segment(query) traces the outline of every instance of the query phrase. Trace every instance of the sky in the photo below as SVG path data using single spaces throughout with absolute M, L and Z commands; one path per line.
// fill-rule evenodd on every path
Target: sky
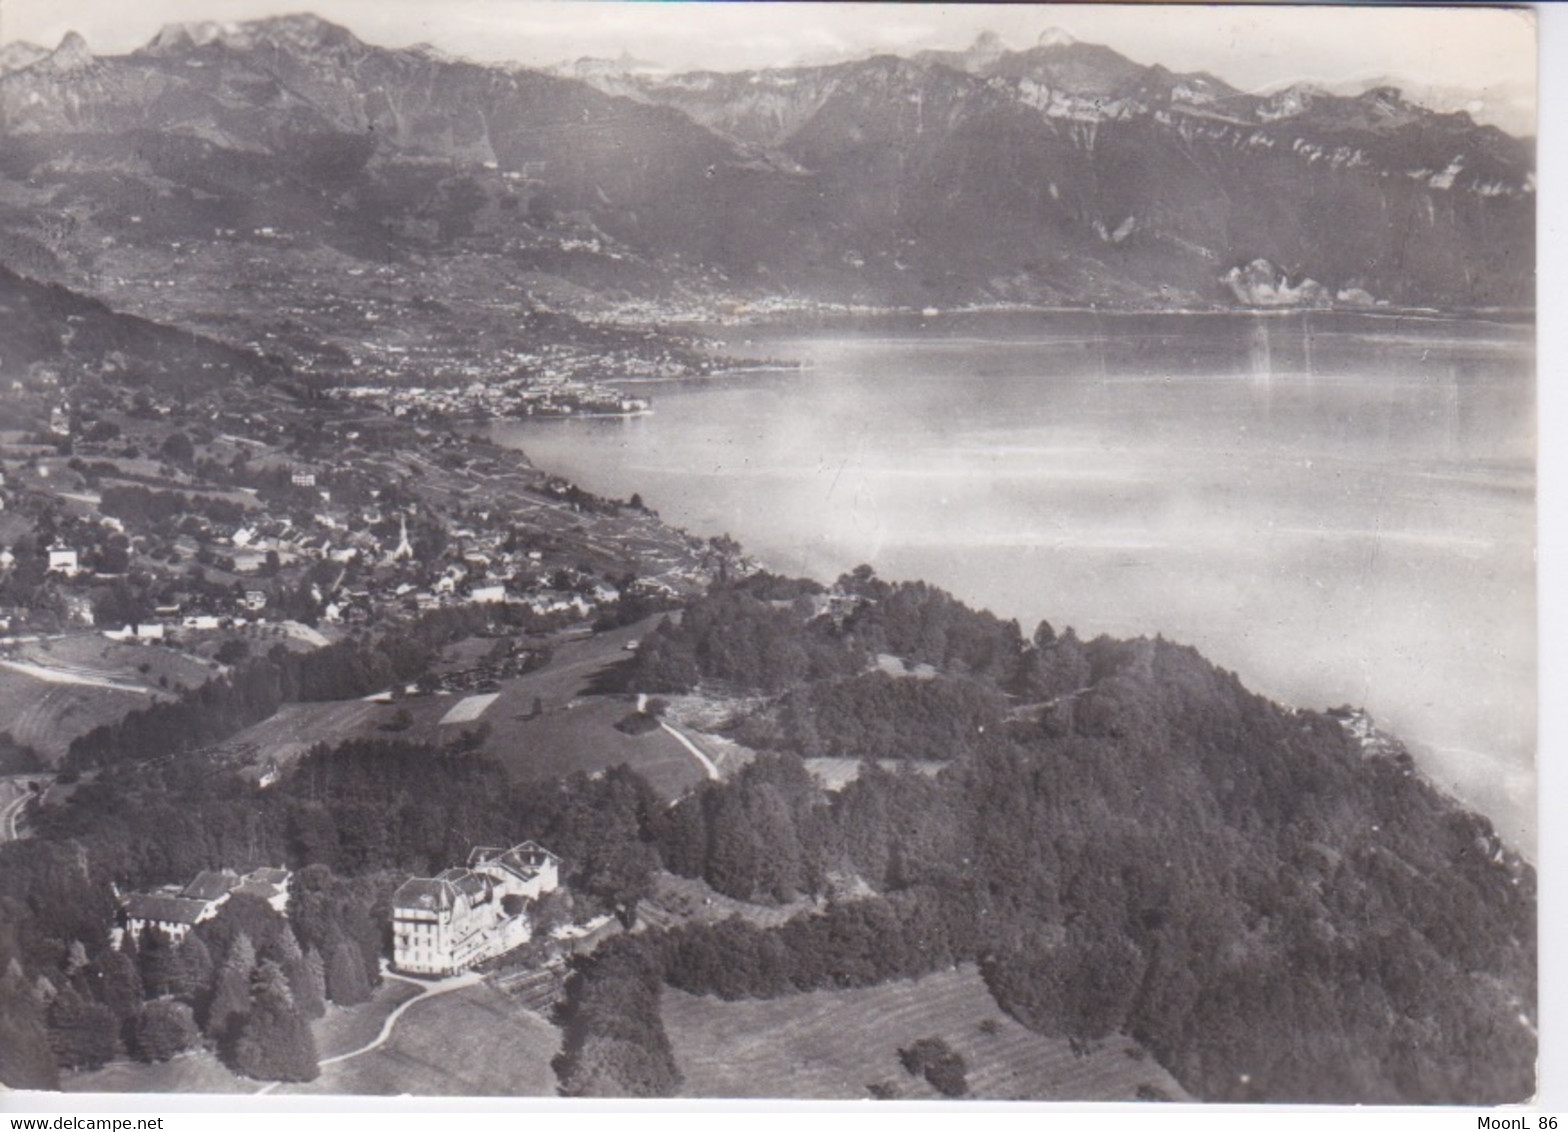
M 1029 47 L 1048 27 L 1060 27 L 1081 40 L 1107 44 L 1140 63 L 1162 63 L 1175 70 L 1207 70 L 1246 90 L 1302 80 L 1334 81 L 1387 75 L 1481 92 L 1534 87 L 1534 20 L 1528 12 L 1478 8 L 1268 7 L 1247 4 L 1198 6 L 1065 4 L 1061 5 L 671 2 L 610 2 L 606 0 L 134 0 L 0 0 L 0 42 L 22 39 L 52 47 L 70 29 L 82 34 L 96 53 L 119 53 L 147 42 L 165 23 L 198 20 L 236 20 L 307 9 L 348 28 L 367 41 L 390 47 L 426 42 L 465 58 L 542 66 L 585 55 L 613 57 L 625 52 L 667 67 L 733 69 L 831 60 L 873 51 L 967 46 L 982 30 L 994 30 L 1013 48 Z

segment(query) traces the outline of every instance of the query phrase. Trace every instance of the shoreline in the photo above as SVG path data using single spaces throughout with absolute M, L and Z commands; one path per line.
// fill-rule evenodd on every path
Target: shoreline
M 663 319 L 612 320 L 619 324 L 652 327 L 775 327 L 792 323 L 815 325 L 860 320 L 904 319 L 924 322 L 980 316 L 1013 315 L 1093 315 L 1116 319 L 1132 317 L 1303 317 L 1316 315 L 1445 323 L 1471 322 L 1502 326 L 1533 327 L 1539 319 L 1539 308 L 1482 308 L 1458 310 L 1413 306 L 1298 306 L 1252 307 L 1217 305 L 1210 307 L 1101 307 L 1089 305 L 983 304 L 936 308 L 890 307 L 803 307 L 763 310 L 743 315 L 687 315 Z

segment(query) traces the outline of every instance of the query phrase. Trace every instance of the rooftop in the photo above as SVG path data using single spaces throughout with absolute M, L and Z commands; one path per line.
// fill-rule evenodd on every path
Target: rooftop
M 229 869 L 221 870 L 205 870 L 198 874 L 182 891 L 182 896 L 201 901 L 211 901 L 219 899 L 228 894 L 239 885 L 240 879 L 237 873 Z
M 431 912 L 447 911 L 452 909 L 455 903 L 455 891 L 450 883 L 444 880 L 431 878 L 410 878 L 397 889 L 392 900 L 394 908 Z
M 126 901 L 126 911 L 129 918 L 153 922 L 195 924 L 208 908 L 207 901 L 187 897 L 156 894 L 134 894 Z

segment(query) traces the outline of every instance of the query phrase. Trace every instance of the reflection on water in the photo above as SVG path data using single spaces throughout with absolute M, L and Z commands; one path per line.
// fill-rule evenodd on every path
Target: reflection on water
M 1278 317 L 1032 315 L 900 322 L 769 337 L 751 344 L 758 354 L 809 360 L 809 370 L 654 388 L 658 411 L 647 419 L 496 426 L 498 435 L 592 490 L 623 497 L 637 490 L 669 520 L 703 534 L 730 531 L 773 568 L 830 578 L 864 560 L 888 578 L 922 577 L 1009 617 L 1074 624 L 1081 634 L 1161 634 L 1190 643 L 1264 693 L 1298 705 L 1360 704 L 1422 749 L 1433 778 L 1488 812 L 1526 852 L 1535 841 L 1534 356 L 1525 329 L 1322 315 Z

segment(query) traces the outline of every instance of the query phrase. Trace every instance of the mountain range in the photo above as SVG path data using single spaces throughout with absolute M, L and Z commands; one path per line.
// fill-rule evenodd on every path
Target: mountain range
M 907 307 L 1013 303 L 1145 308 L 1306 303 L 1476 309 L 1533 305 L 1535 181 L 1533 141 L 1416 105 L 1388 86 L 1350 97 L 1307 86 L 1247 94 L 1208 74 L 1177 74 L 1053 32 L 1022 52 L 984 36 L 967 50 L 748 72 L 664 74 L 631 60 L 582 60 L 557 73 L 466 63 L 424 46 L 386 50 L 311 15 L 232 24 L 175 24 L 129 54 L 99 57 L 74 33 L 51 51 L 17 43 L 0 50 L 0 260 L 35 278 L 68 284 L 131 311 L 241 342 L 342 333 L 341 324 L 310 319 L 324 301 L 374 288 L 410 310 L 400 333 L 439 332 L 416 308 L 434 297 L 503 296 L 516 308 L 597 315 L 629 307 L 760 299 Z

